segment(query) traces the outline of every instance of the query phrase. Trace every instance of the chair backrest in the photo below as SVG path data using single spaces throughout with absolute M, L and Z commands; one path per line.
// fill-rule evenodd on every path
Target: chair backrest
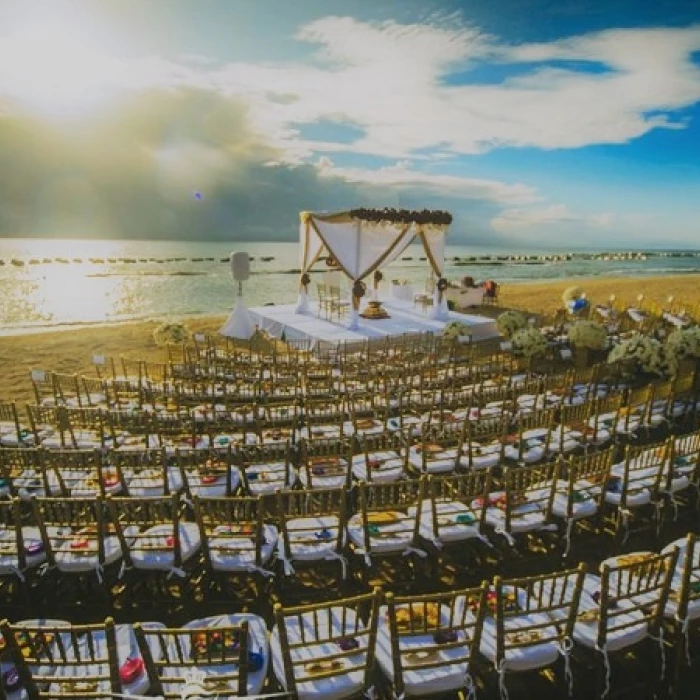
M 379 524 L 390 520 L 393 524 L 393 530 L 402 530 L 402 523 L 412 523 L 413 531 L 412 540 L 417 544 L 421 518 L 421 505 L 425 492 L 424 480 L 407 479 L 388 483 L 370 482 L 372 483 L 360 482 L 358 499 L 364 534 L 364 543 L 365 551 L 371 551 L 370 540 L 373 534 L 373 528 Z M 408 508 L 415 508 L 416 512 L 414 518 L 408 515 Z
M 596 511 L 598 513 L 603 501 L 613 461 L 615 449 L 611 448 L 598 452 L 590 452 L 583 455 L 569 457 L 562 466 L 567 478 L 567 503 L 566 516 L 567 520 L 573 517 L 576 504 L 591 500 L 597 504 Z
M 18 576 L 26 569 L 27 549 L 28 544 L 25 540 L 22 529 L 23 518 L 19 499 L 15 497 L 0 500 L 0 528 L 4 535 L 0 541 L 0 555 L 3 559 L 5 571 L 9 571 Z
M 431 672 L 436 677 L 458 673 L 465 678 L 469 666 L 480 646 L 483 623 L 487 608 L 488 583 L 484 581 L 479 588 L 460 589 L 442 593 L 398 597 L 391 593 L 386 594 L 386 624 L 389 631 L 393 673 L 394 697 L 401 697 L 405 692 L 404 672 L 416 671 Z
M 656 555 L 642 554 L 631 554 L 618 557 L 618 565 L 613 567 L 603 563 L 601 570 L 601 584 L 599 601 L 600 613 L 597 637 L 598 648 L 605 649 L 608 638 L 635 627 L 645 626 L 650 636 L 658 638 L 678 556 L 678 549 L 674 547 L 672 551 Z
M 184 697 L 183 692 L 192 672 L 197 670 L 206 672 L 207 668 L 215 669 L 211 676 L 204 675 L 204 689 L 219 697 L 245 697 L 247 693 L 250 641 L 248 622 L 244 620 L 240 624 L 227 626 L 170 628 L 136 624 L 134 630 L 149 679 L 151 691 L 168 700 L 179 700 Z M 153 654 L 155 648 L 160 654 Z
M 680 590 L 673 586 L 669 595 L 671 600 L 676 603 L 676 619 L 683 624 L 688 618 L 688 612 L 691 605 L 695 610 L 700 603 L 700 586 L 698 586 L 698 576 L 700 576 L 700 546 L 697 535 L 693 533 L 688 533 L 684 548 L 678 557 L 683 559 L 682 565 L 679 560 L 680 572 Z
M 510 650 L 519 650 L 548 643 L 555 643 L 563 649 L 565 640 L 571 640 L 582 590 L 586 567 L 582 563 L 578 568 L 542 575 L 504 580 L 499 576 L 494 578 L 495 604 L 491 603 L 496 629 L 496 642 L 495 665 L 499 667 Z
M 0 623 L 0 629 L 19 676 L 19 681 L 30 698 L 47 700 L 101 698 L 121 691 L 116 635 L 114 621 L 109 617 L 103 624 L 73 625 L 69 626 L 10 624 L 6 621 Z
M 505 495 L 505 532 L 511 532 L 513 528 L 513 522 L 524 516 L 517 509 L 525 502 L 535 507 L 543 514 L 545 523 L 550 522 L 552 505 L 556 489 L 559 468 L 559 464 L 545 464 L 540 466 L 530 466 L 526 468 L 505 468 L 503 475 L 503 480 Z
M 668 442 L 649 445 L 629 445 L 626 449 L 623 475 L 621 481 L 621 492 L 620 507 L 625 508 L 632 495 L 644 490 L 650 491 L 650 502 L 654 503 L 659 500 L 661 486 L 669 465 L 670 451 L 670 446 Z
M 330 516 L 335 516 L 338 520 L 338 531 L 336 535 L 335 549 L 339 554 L 343 548 L 344 532 L 347 517 L 346 494 L 346 489 L 316 489 L 312 490 L 279 490 L 276 495 L 276 515 L 286 553 L 291 552 L 290 537 L 288 526 L 289 521 L 300 519 L 309 519 L 308 525 L 304 527 L 295 527 L 294 542 L 299 545 L 319 543 L 319 525 L 314 519 Z
M 437 540 L 440 523 L 439 504 L 447 502 L 456 502 L 465 506 L 469 511 L 463 515 L 471 515 L 471 518 L 462 518 L 469 524 L 479 529 L 483 528 L 485 520 L 486 509 L 482 508 L 477 512 L 472 509 L 472 503 L 479 498 L 485 499 L 490 490 L 491 480 L 491 471 L 487 469 L 472 472 L 446 475 L 431 475 L 427 477 L 427 486 L 426 491 L 431 503 L 433 535 Z
M 38 524 L 48 559 L 51 565 L 55 565 L 56 555 L 65 548 L 73 555 L 78 556 L 82 555 L 96 557 L 100 566 L 105 563 L 105 540 L 107 524 L 101 497 L 77 498 L 57 498 L 37 497 L 32 500 L 33 518 Z
M 292 467 L 292 444 L 288 441 L 267 443 L 260 445 L 248 445 L 240 447 L 236 452 L 236 458 L 239 468 L 244 489 L 248 493 L 252 493 L 251 483 L 269 485 L 271 481 L 274 485 L 273 490 L 279 490 L 289 485 Z M 282 465 L 281 470 L 271 469 L 272 465 Z
M 197 494 L 204 497 L 220 495 L 222 485 L 225 485 L 225 495 L 233 495 L 233 475 L 232 468 L 236 461 L 236 456 L 230 444 L 223 449 L 176 449 L 175 454 L 175 459 L 180 471 L 185 490 L 190 498 Z
M 181 505 L 178 495 L 174 494 L 169 497 L 142 497 L 134 498 L 110 496 L 106 499 L 111 521 L 115 526 L 127 567 L 132 565 L 132 552 L 165 553 L 172 554 L 174 566 L 179 567 L 182 562 L 182 550 L 179 525 Z M 167 526 L 168 536 L 155 538 L 145 532 L 150 528 L 157 525 Z M 138 527 L 138 532 L 127 530 L 130 526 Z
M 109 453 L 108 460 L 122 486 L 122 493 L 128 496 L 133 492 L 138 493 L 145 489 L 161 490 L 164 494 L 169 492 L 169 482 L 166 464 L 166 456 L 164 450 L 160 449 L 141 448 L 143 449 L 114 450 Z
M 275 627 L 272 640 L 278 639 L 282 658 L 286 690 L 295 697 L 300 685 L 306 683 L 320 683 L 324 680 L 338 679 L 349 674 L 362 673 L 361 692 L 367 692 L 372 686 L 372 673 L 374 664 L 380 594 L 376 589 L 373 593 L 335 601 L 304 606 L 284 608 L 278 603 L 274 609 Z
M 250 497 L 202 498 L 194 495 L 193 502 L 195 517 L 200 530 L 205 558 L 211 568 L 212 553 L 221 552 L 231 552 L 236 548 L 254 552 L 254 562 L 259 568 L 262 564 L 262 547 L 264 543 L 264 511 L 260 497 Z M 226 537 L 236 536 L 236 544 L 224 543 Z
M 53 494 L 58 491 L 63 495 L 69 497 L 74 495 L 79 496 L 87 493 L 104 495 L 103 467 L 102 456 L 98 449 L 54 449 L 40 451 L 39 455 L 42 472 L 53 481 L 50 489 Z
M 42 486 L 46 492 L 47 485 L 42 473 L 42 450 L 38 448 L 4 447 L 0 451 L 0 479 L 4 480 L 6 488 L 12 496 L 17 495 L 18 489 L 15 482 L 21 477 L 26 478 L 28 473 L 35 473 L 37 486 Z

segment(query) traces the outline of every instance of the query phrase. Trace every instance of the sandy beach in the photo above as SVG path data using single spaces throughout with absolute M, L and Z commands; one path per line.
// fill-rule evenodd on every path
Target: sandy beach
M 153 342 L 153 330 L 158 326 L 156 322 L 138 322 L 115 325 L 84 328 L 77 330 L 61 330 L 17 336 L 0 337 L 0 363 L 4 370 L 0 379 L 0 401 L 15 401 L 20 405 L 34 402 L 30 374 L 31 369 L 41 369 L 67 373 L 95 375 L 91 360 L 94 354 L 116 357 L 123 356 L 159 362 L 165 360 L 165 351 Z M 507 285 L 501 288 L 499 308 L 489 307 L 470 311 L 492 316 L 505 308 L 516 308 L 535 314 L 551 314 L 561 307 L 561 293 L 574 283 L 584 289 L 592 303 L 605 303 L 612 294 L 631 303 L 640 293 L 644 293 L 647 299 L 662 303 L 671 295 L 691 305 L 700 304 L 700 274 L 663 277 L 623 278 L 598 278 L 551 282 Z M 187 327 L 193 332 L 216 333 L 226 318 L 222 316 L 203 316 L 187 320 Z

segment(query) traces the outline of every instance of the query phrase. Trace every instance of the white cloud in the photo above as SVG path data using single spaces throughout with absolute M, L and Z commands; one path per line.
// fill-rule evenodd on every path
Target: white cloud
M 536 207 L 524 207 L 506 208 L 491 220 L 491 225 L 494 230 L 501 232 L 512 232 L 534 230 L 550 226 L 554 224 L 575 223 L 580 227 L 593 228 L 609 228 L 623 218 L 611 212 L 592 214 L 579 214 L 572 212 L 565 204 L 551 204 L 546 206 Z
M 503 206 L 521 205 L 535 202 L 540 199 L 535 189 L 523 184 L 509 184 L 497 181 L 423 172 L 411 169 L 409 161 L 400 161 L 393 165 L 376 169 L 336 167 L 331 159 L 323 155 L 316 164 L 320 176 L 327 178 L 336 178 L 353 183 L 362 183 L 403 188 L 420 188 L 449 196 L 487 201 Z

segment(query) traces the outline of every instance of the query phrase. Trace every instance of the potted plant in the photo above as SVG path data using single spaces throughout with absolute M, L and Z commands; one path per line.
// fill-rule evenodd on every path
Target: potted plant
M 567 331 L 568 341 L 573 350 L 574 363 L 579 367 L 587 367 L 605 359 L 604 351 L 608 344 L 607 332 L 603 326 L 593 321 L 581 320 L 572 324 Z
M 517 357 L 521 357 L 527 360 L 527 363 L 531 368 L 537 359 L 544 357 L 548 348 L 548 344 L 546 339 L 539 330 L 533 327 L 526 327 L 515 332 L 512 337 L 512 352 Z

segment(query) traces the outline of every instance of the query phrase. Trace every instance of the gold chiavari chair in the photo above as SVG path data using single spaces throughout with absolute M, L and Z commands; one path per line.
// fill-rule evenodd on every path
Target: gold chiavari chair
M 71 442 L 71 447 L 75 449 L 101 449 L 112 446 L 109 431 L 106 425 L 106 416 L 101 409 L 89 407 L 65 407 L 64 412 L 67 428 L 67 432 Z
M 142 497 L 137 498 L 107 497 L 107 504 L 111 521 L 115 526 L 122 550 L 124 565 L 122 573 L 125 584 L 122 591 L 126 603 L 132 607 L 141 603 L 172 602 L 182 605 L 191 601 L 196 582 L 195 575 L 201 547 L 201 537 L 198 524 L 182 520 L 182 504 L 177 494 L 167 497 Z
M 675 509 L 680 504 L 686 507 L 691 506 L 697 511 L 700 505 L 700 430 L 689 434 L 670 438 L 669 468 L 667 474 L 668 480 L 665 487 L 665 493 L 672 495 L 672 504 Z M 3 454 L 0 450 L 0 459 Z
M 269 496 L 281 490 L 293 487 L 297 478 L 293 465 L 293 456 L 291 444 L 288 440 L 284 442 L 265 443 L 260 445 L 248 445 L 237 449 L 235 453 L 243 487 L 245 493 L 252 496 Z
M 390 432 L 386 431 L 379 433 L 365 435 L 353 441 L 352 470 L 354 477 L 359 481 L 370 482 L 374 481 L 381 482 L 395 481 L 404 477 L 408 469 L 409 446 L 406 438 L 401 430 Z
M 359 483 L 358 488 L 358 512 L 348 520 L 349 545 L 354 565 L 365 583 L 370 575 L 389 577 L 394 583 L 405 582 L 409 587 L 422 576 L 427 564 L 427 552 L 423 549 L 420 536 L 421 510 L 425 487 L 423 481 L 411 479 L 387 483 Z
M 117 450 L 112 451 L 108 454 L 107 461 L 109 466 L 123 487 L 118 493 L 132 498 L 158 496 L 179 492 L 183 485 L 181 472 L 177 464 L 170 463 L 164 450 L 157 449 L 139 449 Z
M 105 698 L 122 692 L 120 680 L 116 630 L 113 619 L 108 617 L 104 623 L 87 625 L 11 624 L 6 621 L 0 623 L 0 630 L 16 670 L 16 689 L 22 688 L 28 697 L 34 700 L 85 700 L 89 698 Z
M 318 604 L 285 608 L 278 604 L 274 610 L 275 625 L 270 641 L 273 671 L 278 683 L 294 697 L 306 697 L 311 693 L 339 699 L 365 697 L 374 692 L 373 674 L 380 594 L 376 589 L 373 593 Z
M 320 489 L 349 488 L 352 477 L 352 440 L 345 438 L 313 438 L 311 439 L 302 439 L 299 445 L 299 481 L 304 489 Z
M 192 503 L 193 497 L 212 498 L 217 498 L 234 495 L 238 490 L 241 478 L 237 465 L 237 458 L 232 446 L 228 444 L 225 448 L 217 449 L 212 448 L 176 450 L 174 458 L 180 471 L 181 479 L 184 489 L 186 500 Z
M 82 406 L 90 408 L 101 408 L 105 409 L 109 408 L 109 392 L 107 383 L 104 379 L 97 377 L 90 377 L 82 375 L 79 380 L 80 402 Z
M 24 501 L 30 500 L 33 496 L 49 493 L 48 475 L 43 472 L 42 452 L 39 448 L 3 447 L 0 451 L 0 478 L 2 482 L 0 489 L 3 498 L 10 496 L 18 496 Z
M 474 570 L 473 561 L 480 558 L 479 544 L 490 546 L 485 536 L 485 508 L 474 507 L 480 498 L 482 503 L 490 491 L 491 479 L 491 471 L 486 469 L 451 475 L 432 475 L 427 477 L 423 500 L 420 505 L 422 512 L 420 518 L 420 535 L 432 551 L 432 557 L 441 569 L 448 559 L 460 563 L 467 561 L 472 565 L 464 568 Z M 408 510 L 409 515 L 413 515 L 416 509 L 412 507 Z M 460 571 L 459 566 L 454 566 L 455 571 Z
M 18 498 L 11 497 L 0 500 L 0 606 L 7 614 L 14 616 L 20 611 L 29 612 L 32 602 L 36 603 L 37 587 L 46 580 L 39 575 L 39 567 L 46 562 L 47 555 L 42 541 L 40 529 L 35 525 L 25 524 Z
M 194 496 L 195 518 L 200 530 L 204 563 L 212 584 L 224 600 L 229 599 L 233 592 L 240 598 L 242 590 L 252 601 L 265 596 L 274 577 L 273 564 L 277 546 L 278 528 L 270 522 L 265 522 L 266 514 L 261 497 L 244 496 L 217 498 Z
M 179 629 L 138 623 L 133 627 L 145 666 L 151 691 L 165 700 L 178 700 L 192 692 L 202 696 L 214 695 L 223 700 L 259 694 L 263 688 L 259 678 L 266 661 L 266 649 L 261 653 L 256 645 L 253 632 L 258 630 L 261 620 L 253 615 L 221 615 L 216 618 L 206 618 L 192 622 Z
M 498 676 L 501 697 L 507 697 L 506 679 L 508 675 L 538 671 L 548 668 L 553 669 L 562 655 L 565 659 L 564 679 L 554 677 L 559 683 L 559 696 L 563 696 L 573 691 L 573 679 L 569 665 L 569 661 L 576 618 L 582 593 L 586 565 L 581 565 L 577 568 L 554 573 L 503 580 L 499 575 L 494 578 L 493 591 L 487 599 L 480 649 L 480 653 L 492 666 Z
M 34 519 L 40 530 L 48 562 L 54 596 L 65 604 L 72 600 L 73 605 L 89 606 L 95 603 L 105 604 L 109 602 L 109 587 L 116 581 L 117 569 L 122 559 L 122 548 L 114 527 L 108 524 L 102 498 L 93 496 L 86 498 L 37 498 L 32 501 Z
M 101 450 L 94 449 L 75 449 L 43 450 L 39 452 L 40 467 L 47 481 L 48 488 L 46 495 L 60 495 L 64 497 L 93 497 L 97 495 L 104 496 L 106 491 L 105 483 L 108 479 L 103 473 L 103 462 Z M 119 486 L 118 479 L 114 479 L 114 485 L 115 489 Z
M 604 497 L 605 501 L 612 513 L 611 523 L 616 544 L 620 545 L 626 541 L 632 532 L 645 531 L 656 537 L 661 525 L 663 498 L 661 491 L 664 474 L 668 467 L 670 449 L 667 442 L 652 445 L 636 446 L 627 445 L 624 461 L 611 467 L 610 474 Z
M 681 697 L 680 685 L 684 667 L 691 667 L 693 662 L 691 641 L 693 634 L 697 632 L 700 622 L 700 550 L 697 535 L 689 532 L 686 537 L 676 540 L 663 549 L 661 553 L 669 553 L 678 548 L 678 558 L 667 603 L 664 610 L 664 618 L 673 625 L 674 665 L 670 696 L 674 698 Z
M 414 475 L 452 473 L 457 469 L 463 449 L 466 424 L 457 424 L 450 428 L 434 426 L 430 428 L 424 428 L 420 438 L 409 450 L 408 469 Z
M 554 449 L 556 438 L 554 428 L 556 412 L 552 409 L 540 409 L 528 413 L 519 415 L 517 421 L 517 432 L 512 433 L 505 438 L 505 443 L 504 457 L 523 466 L 533 464 L 544 461 Z
M 663 615 L 667 604 L 678 556 L 677 548 L 663 554 L 641 553 L 616 557 L 614 562 L 602 562 L 599 578 L 595 576 L 586 576 L 573 635 L 577 660 L 586 670 L 593 669 L 597 679 L 596 697 L 606 698 L 612 689 L 615 678 L 613 663 L 619 657 L 629 658 L 630 650 L 639 649 L 634 674 L 625 674 L 625 680 L 635 679 L 633 684 L 617 689 L 638 696 L 643 693 L 658 692 L 665 680 L 665 652 L 662 634 Z
M 559 464 L 532 465 L 526 468 L 518 467 L 504 469 L 500 489 L 489 494 L 485 503 L 479 504 L 486 509 L 485 522 L 496 534 L 501 535 L 512 548 L 519 545 L 527 547 L 531 539 L 537 538 L 541 540 L 545 534 L 552 533 L 556 536 L 557 528 L 552 519 L 552 507 L 559 470 Z M 550 548 L 543 540 L 539 549 L 548 554 Z
M 392 697 L 428 697 L 463 691 L 473 694 L 475 687 L 471 672 L 473 660 L 480 647 L 483 622 L 487 608 L 487 583 L 483 582 L 480 588 L 459 589 L 445 593 L 397 597 L 392 593 L 386 594 L 386 605 L 380 608 L 376 652 L 377 663 L 388 683 Z
M 59 406 L 26 405 L 26 409 L 34 439 L 34 445 L 42 445 L 48 448 L 64 448 L 71 445 L 70 428 L 67 422 L 64 408 Z
M 30 447 L 34 444 L 35 436 L 20 421 L 19 415 L 15 402 L 0 402 L 0 446 L 5 447 Z
M 294 583 L 318 595 L 319 591 L 334 585 L 343 586 L 348 574 L 345 553 L 345 529 L 347 521 L 346 489 L 315 489 L 311 491 L 291 490 L 279 491 L 276 495 L 276 517 L 280 532 L 278 543 L 278 557 L 282 572 L 278 585 L 282 590 Z
M 555 517 L 563 521 L 564 533 L 564 544 L 563 559 L 567 559 L 570 554 L 576 529 L 590 529 L 594 536 L 593 546 L 598 549 L 601 545 L 599 520 L 602 514 L 603 504 L 614 456 L 614 447 L 598 452 L 589 452 L 583 455 L 568 457 L 562 464 L 551 511 Z

